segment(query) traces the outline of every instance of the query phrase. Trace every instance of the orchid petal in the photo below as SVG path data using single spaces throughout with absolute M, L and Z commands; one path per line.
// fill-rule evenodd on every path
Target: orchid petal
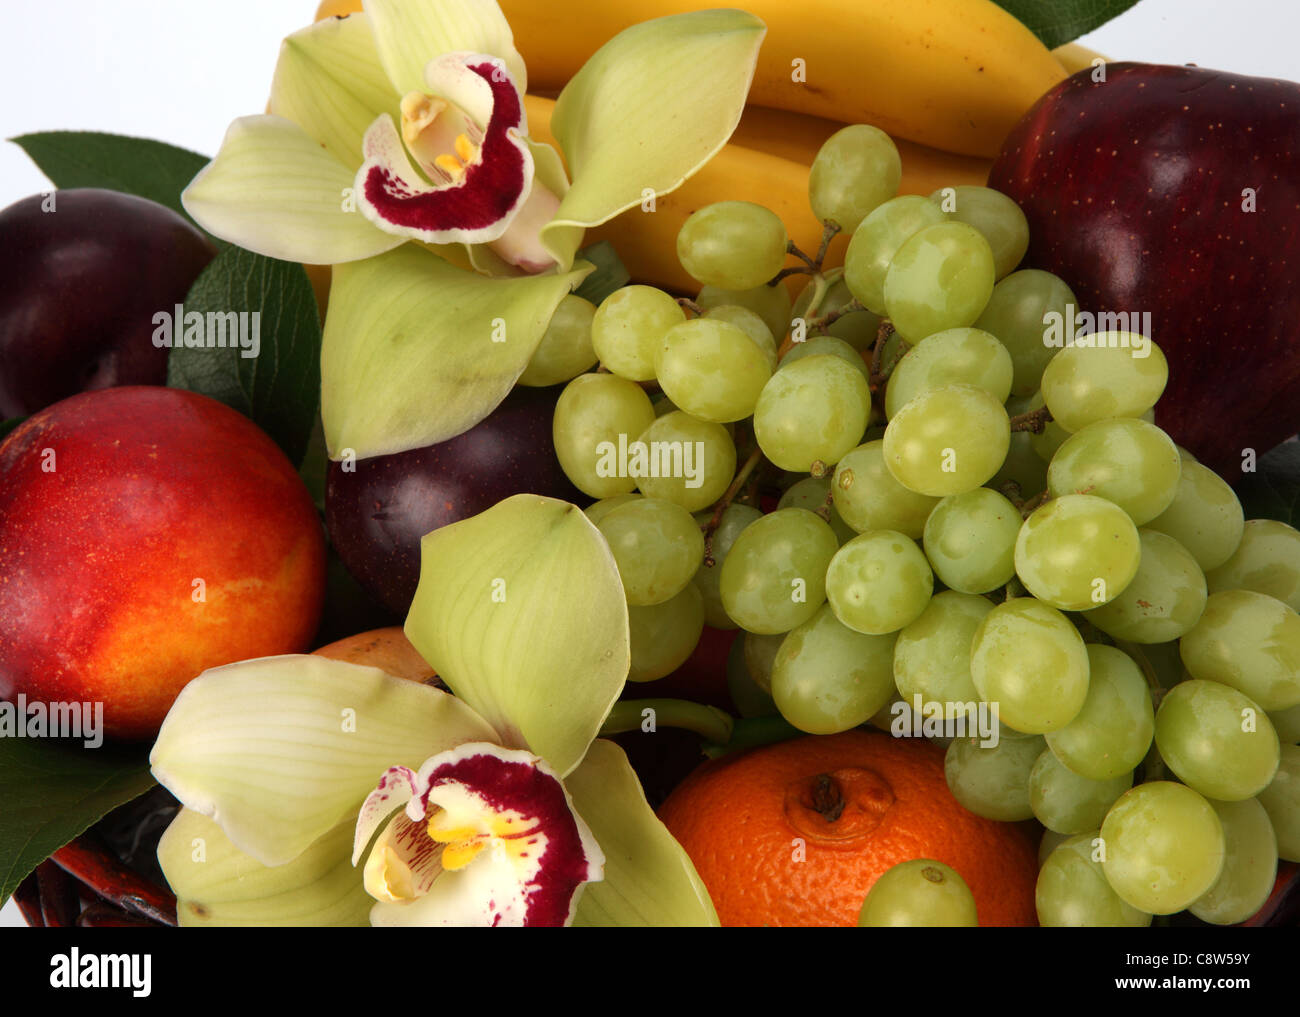
M 163 872 L 177 899 L 177 913 L 180 926 L 367 926 L 372 902 L 347 857 L 353 825 L 347 821 L 331 829 L 286 864 L 269 867 L 236 848 L 214 821 L 189 809 L 182 809 L 162 835 L 157 853 Z
M 405 805 L 416 793 L 416 771 L 404 766 L 391 767 L 381 776 L 378 786 L 366 797 L 357 820 L 352 857 L 353 865 L 359 861 L 375 832 L 396 809 Z
M 402 818 L 429 815 L 427 839 L 445 846 L 442 855 L 444 868 L 424 895 L 405 900 L 381 900 L 370 915 L 374 925 L 505 926 L 562 926 L 571 923 L 579 892 L 585 883 L 602 878 L 604 855 L 570 800 L 556 773 L 541 759 L 531 753 L 484 743 L 463 745 L 429 759 L 416 780 L 423 789 L 421 801 L 413 800 Z
M 461 270 L 419 248 L 409 246 L 376 258 L 335 268 L 322 349 L 322 409 L 327 446 L 335 460 L 351 450 L 359 459 L 419 448 L 454 437 L 481 421 L 505 398 L 533 355 L 559 302 L 593 269 L 585 263 L 566 274 L 494 280 Z
M 397 95 L 424 90 L 426 64 L 439 55 L 461 51 L 481 52 L 501 58 L 522 94 L 526 89 L 525 64 L 514 46 L 512 30 L 495 0 L 440 0 L 436 2 L 413 2 L 409 0 L 365 0 L 365 10 L 372 23 L 381 61 Z
M 490 242 L 500 237 L 523 205 L 532 186 L 534 169 L 531 153 L 521 134 L 525 119 L 520 98 L 499 60 L 470 53 L 445 57 L 430 64 L 430 81 L 444 86 L 438 90 L 477 122 L 484 132 L 480 146 L 454 179 L 436 164 L 424 166 L 434 183 L 427 184 L 411 163 L 391 115 L 381 114 L 366 132 L 363 145 L 364 162 L 356 173 L 355 186 L 359 211 L 380 230 L 432 244 Z M 452 159 L 453 169 L 461 161 Z
M 398 101 L 379 59 L 369 19 L 363 13 L 344 18 L 328 18 L 287 37 L 282 44 L 273 80 L 270 112 L 296 122 L 343 166 L 355 173 L 362 160 L 362 143 L 366 130 L 380 112 L 397 110 Z
M 590 825 L 606 856 L 604 881 L 587 886 L 577 908 L 575 926 L 718 926 L 718 919 L 707 890 L 686 853 L 650 809 L 640 783 L 620 747 L 604 739 L 594 741 L 581 765 L 568 776 L 565 784 L 577 808 Z
M 743 112 L 759 48 L 766 31 L 762 21 L 741 10 L 705 10 L 664 17 L 633 26 L 606 43 L 570 81 L 557 100 L 552 125 L 575 183 L 542 237 L 562 265 L 562 249 L 573 242 L 564 234 L 573 228 L 597 225 L 644 201 L 647 194 L 663 195 L 677 188 L 726 145 Z
M 425 822 L 412 819 L 400 811 L 392 817 L 367 858 L 364 871 L 364 885 L 369 895 L 380 901 L 408 900 L 428 893 L 443 870 L 441 863 L 441 846 L 428 835 Z
M 393 677 L 377 669 L 311 655 L 291 655 L 246 661 L 206 671 L 184 688 L 166 717 L 150 757 L 153 773 L 186 806 L 216 820 L 236 847 L 268 866 L 285 864 L 346 818 L 353 825 L 363 801 L 389 765 L 417 767 L 431 755 L 462 742 L 497 737 L 490 727 L 464 703 L 434 688 Z
M 564 776 L 580 762 L 621 689 L 630 663 L 628 617 L 621 582 L 607 543 L 581 510 L 567 503 L 533 495 L 517 495 L 476 516 L 433 531 L 421 540 L 421 578 L 405 625 L 406 636 L 455 693 L 497 729 L 507 746 L 528 746 Z
M 185 210 L 204 228 L 217 237 L 271 258 L 314 264 L 336 264 L 374 257 L 401 244 L 405 239 L 376 229 L 355 211 L 347 211 L 354 175 L 297 124 L 277 116 L 252 116 L 234 120 L 215 159 L 200 172 L 181 195 Z

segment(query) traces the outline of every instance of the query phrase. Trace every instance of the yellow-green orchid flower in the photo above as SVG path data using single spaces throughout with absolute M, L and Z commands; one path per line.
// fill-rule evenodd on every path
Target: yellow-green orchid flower
M 322 354 L 322 407 L 327 445 L 333 457 L 382 455 L 443 441 L 473 426 L 500 403 L 527 365 L 559 301 L 591 270 L 574 259 L 585 230 L 678 187 L 723 146 L 740 119 L 764 30 L 762 22 L 741 10 L 698 11 L 657 19 L 623 31 L 592 57 L 560 94 L 551 126 L 562 152 L 529 139 L 522 101 L 527 76 L 496 0 L 366 0 L 363 13 L 324 20 L 285 39 L 273 82 L 270 114 L 235 121 L 215 158 L 185 190 L 184 207 L 212 234 L 272 258 L 336 266 Z
M 407 635 L 456 695 L 371 668 L 315 656 L 272 657 L 212 669 L 188 684 L 169 713 L 150 756 L 154 774 L 185 805 L 160 842 L 159 859 L 175 893 L 181 924 L 400 925 L 713 925 L 718 920 L 690 860 L 653 814 L 621 749 L 595 737 L 622 687 L 630 659 L 627 615 L 616 567 L 603 539 L 582 512 L 565 503 L 525 494 L 424 537 L 422 579 L 406 625 Z

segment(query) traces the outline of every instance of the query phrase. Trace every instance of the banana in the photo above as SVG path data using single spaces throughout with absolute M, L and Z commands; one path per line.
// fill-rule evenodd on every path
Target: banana
M 808 200 L 809 163 L 823 139 L 843 125 L 796 116 L 752 108 L 747 111 L 736 136 L 764 147 L 748 147 L 733 140 L 677 190 L 657 198 L 652 211 L 635 208 L 588 232 L 586 243 L 609 240 L 636 281 L 691 295 L 701 286 L 681 268 L 676 255 L 676 236 L 688 216 L 699 208 L 721 200 L 747 200 L 766 206 L 782 219 L 794 244 L 811 253 L 821 244 L 822 226 L 814 219 Z M 903 175 L 900 193 L 927 194 L 942 186 L 985 183 L 989 163 L 910 145 L 903 157 Z M 525 100 L 530 137 L 554 145 L 550 124 L 554 101 L 530 94 Z M 831 246 L 826 265 L 840 265 L 847 242 L 842 234 Z M 796 293 L 806 280 L 792 276 L 789 288 Z M 768 143 L 778 136 L 783 139 L 778 149 Z
M 768 34 L 759 55 L 749 99 L 754 104 L 850 123 L 870 123 L 895 136 L 959 154 L 993 158 L 1009 130 L 1042 94 L 1067 76 L 1058 59 L 1021 23 L 990 0 L 748 0 L 743 6 L 767 24 Z M 601 45 L 621 30 L 646 19 L 710 7 L 710 0 L 577 0 L 502 0 L 501 4 L 527 66 L 532 91 L 560 89 Z
M 1110 62 L 1109 58 L 1089 48 L 1073 42 L 1055 48 L 1052 52 L 1065 69 L 1067 73 L 1071 75 L 1083 69 L 1092 67 L 1094 60 L 1100 59 L 1104 62 Z

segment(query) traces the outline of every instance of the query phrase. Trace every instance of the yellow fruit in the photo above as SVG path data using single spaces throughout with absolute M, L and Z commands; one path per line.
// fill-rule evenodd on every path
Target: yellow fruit
M 1093 61 L 1098 59 L 1109 62 L 1109 58 L 1087 47 L 1071 42 L 1055 48 L 1052 53 L 1062 65 L 1068 74 L 1073 74 L 1080 70 L 1093 67 Z

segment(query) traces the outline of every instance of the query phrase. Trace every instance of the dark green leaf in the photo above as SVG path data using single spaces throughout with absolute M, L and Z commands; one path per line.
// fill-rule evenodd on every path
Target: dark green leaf
M 994 0 L 997 4 L 1021 21 L 1050 49 L 1074 40 L 1098 27 L 1133 6 L 1138 0 Z
M 81 741 L 67 742 L 36 738 L 0 737 L 0 902 L 8 898 L 22 880 L 42 861 L 90 827 L 111 810 L 141 795 L 156 783 L 149 772 L 146 749 L 114 747 L 85 748 Z
M 595 265 L 595 269 L 576 290 L 575 294 L 598 306 L 607 297 L 616 290 L 628 284 L 632 278 L 614 248 L 608 241 L 601 241 L 580 251 L 577 256 L 578 260 L 586 260 Z
M 181 192 L 208 162 L 208 157 L 158 141 L 96 132 L 51 132 L 25 135 L 11 139 L 23 149 L 58 188 L 105 188 L 144 197 L 186 215 L 180 201 Z
M 0 421 L 0 438 L 2 438 L 17 427 L 27 419 L 26 417 L 19 417 L 6 420 Z
M 299 470 L 299 475 L 308 489 L 318 510 L 323 513 L 325 505 L 325 491 L 329 462 L 324 437 L 323 424 L 318 416 L 309 437 L 308 445 Z
M 199 275 L 184 302 L 185 318 L 193 312 L 227 315 L 248 313 L 238 341 L 231 338 L 227 329 L 226 346 L 185 346 L 180 336 L 188 333 L 182 322 L 173 322 L 173 345 L 168 363 L 168 385 L 206 394 L 249 416 L 278 443 L 294 464 L 302 463 L 317 416 L 320 388 L 321 328 L 313 290 L 302 265 L 267 258 L 230 245 Z M 254 350 L 252 312 L 260 313 L 260 341 L 256 356 L 244 356 Z M 221 341 L 209 324 L 201 338 L 205 343 Z
M 1300 525 L 1300 442 L 1287 442 L 1278 446 L 1258 460 L 1254 473 L 1245 473 L 1235 487 L 1247 519 L 1264 518 L 1279 520 L 1293 526 Z

